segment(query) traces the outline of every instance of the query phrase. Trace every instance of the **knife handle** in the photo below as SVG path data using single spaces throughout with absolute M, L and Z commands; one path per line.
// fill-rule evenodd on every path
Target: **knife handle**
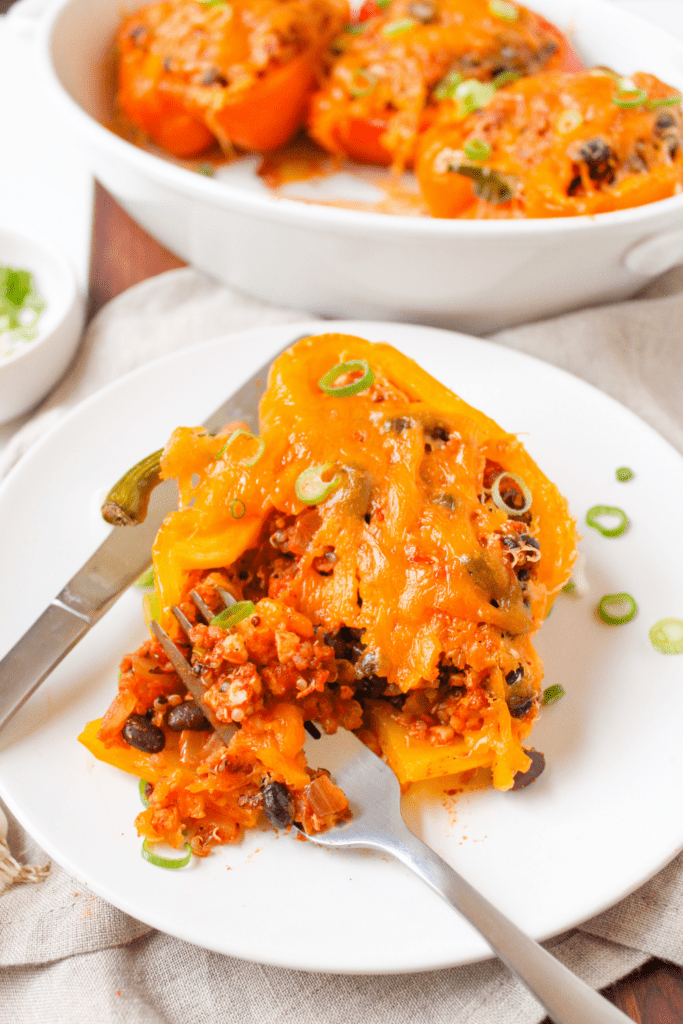
M 89 622 L 56 603 L 51 603 L 25 634 L 0 662 L 0 730 L 37 688 L 52 670 L 78 642 L 90 628 Z

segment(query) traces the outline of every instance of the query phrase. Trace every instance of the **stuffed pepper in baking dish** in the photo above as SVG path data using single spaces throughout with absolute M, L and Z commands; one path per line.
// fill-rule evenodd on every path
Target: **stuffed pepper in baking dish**
M 198 155 L 217 141 L 229 155 L 235 147 L 250 151 L 267 151 L 284 144 L 302 124 L 309 97 L 315 85 L 323 51 L 349 18 L 346 0 L 229 0 L 162 0 L 141 9 L 126 20 L 118 33 L 118 103 L 124 115 L 163 149 L 178 158 Z
M 553 69 L 574 69 L 582 66 L 563 35 L 540 15 L 507 0 L 394 0 L 378 5 L 372 0 L 363 9 L 368 19 L 352 26 L 333 44 L 327 79 L 312 100 L 308 131 L 326 149 L 362 162 L 403 167 L 411 162 L 418 133 L 428 125 L 441 104 L 455 101 L 460 109 L 474 110 L 499 88 L 518 77 Z

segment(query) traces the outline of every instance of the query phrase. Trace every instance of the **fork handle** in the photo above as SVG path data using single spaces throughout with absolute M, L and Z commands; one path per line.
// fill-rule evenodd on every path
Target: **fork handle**
M 530 990 L 543 1005 L 556 1024 L 628 1024 L 632 1020 L 574 974 L 540 945 L 524 933 L 406 827 L 405 834 L 398 836 L 391 848 L 393 855 L 425 882 L 447 903 L 475 927 L 505 964 Z

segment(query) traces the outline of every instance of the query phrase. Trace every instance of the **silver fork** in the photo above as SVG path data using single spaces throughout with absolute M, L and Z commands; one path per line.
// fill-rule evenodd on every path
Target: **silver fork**
M 373 849 L 390 854 L 404 864 L 477 929 L 500 959 L 530 990 L 558 1024 L 630 1024 L 630 1018 L 581 980 L 509 920 L 447 863 L 409 830 L 401 815 L 399 783 L 392 770 L 352 733 L 340 730 L 333 740 L 333 778 L 347 796 L 353 813 L 352 819 L 323 833 L 309 835 L 296 826 L 310 840 L 325 847 Z M 193 668 L 159 624 L 154 621 L 150 624 L 154 634 L 185 685 L 222 740 L 228 744 L 236 727 L 220 723 L 203 699 L 203 688 Z M 208 622 L 214 615 L 194 590 L 190 596 L 203 620 Z M 172 612 L 189 640 L 192 625 L 180 609 L 174 605 Z M 218 590 L 226 608 L 235 602 L 227 591 Z

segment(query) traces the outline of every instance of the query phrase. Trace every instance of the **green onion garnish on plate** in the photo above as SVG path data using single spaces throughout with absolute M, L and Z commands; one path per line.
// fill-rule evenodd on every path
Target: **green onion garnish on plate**
M 251 601 L 239 601 L 230 607 L 225 609 L 210 621 L 210 625 L 217 625 L 224 629 L 228 629 L 233 627 L 251 615 L 255 613 L 255 604 Z
M 597 505 L 589 509 L 586 515 L 586 523 L 606 537 L 612 538 L 620 536 L 625 532 L 629 525 L 629 521 L 624 511 L 617 507 Z M 599 520 L 604 517 L 613 518 L 617 518 L 619 521 L 617 525 L 611 527 L 604 524 Z
M 523 479 L 515 474 L 507 472 L 502 472 L 495 480 L 491 489 L 491 494 L 494 504 L 509 515 L 514 516 L 520 516 L 526 513 L 531 508 L 532 502 L 532 494 Z M 521 490 L 524 501 L 523 506 L 518 508 L 508 504 L 500 493 L 500 486 L 503 479 L 509 479 L 515 482 Z
M 190 862 L 192 855 L 192 851 L 190 846 L 187 842 L 184 845 L 186 852 L 182 857 L 163 857 L 155 854 L 151 848 L 147 839 L 145 839 L 142 844 L 141 853 L 143 859 L 156 866 L 167 869 L 176 869 L 184 867 Z
M 626 482 L 630 480 L 634 477 L 634 471 L 627 467 L 619 467 L 616 471 L 616 479 L 620 482 Z
M 600 601 L 596 610 L 600 619 L 607 624 L 618 625 L 631 621 L 637 613 L 637 606 L 633 597 L 627 593 L 619 593 L 604 596 Z
M 375 381 L 375 376 L 368 363 L 364 360 L 352 360 L 335 365 L 319 379 L 319 387 L 327 394 L 333 397 L 346 397 L 355 395 L 367 389 Z M 362 372 L 362 376 L 358 379 L 349 384 L 335 387 L 334 382 L 340 377 L 351 372 Z
M 224 445 L 220 448 L 215 457 L 219 459 L 238 437 L 243 436 L 253 439 L 257 444 L 256 454 L 250 459 L 242 461 L 246 467 L 251 467 L 256 464 L 263 454 L 265 448 L 265 444 L 261 438 L 249 431 L 240 428 L 234 431 Z
M 331 492 L 341 483 L 341 477 L 338 475 L 327 481 L 322 477 L 334 467 L 334 463 L 330 463 L 310 467 L 302 472 L 298 477 L 295 483 L 295 494 L 300 501 L 306 504 L 316 504 L 328 497 Z
M 683 620 L 678 618 L 664 618 L 657 621 L 649 631 L 649 636 L 652 646 L 659 652 L 665 654 L 683 654 Z
M 544 689 L 542 699 L 543 705 L 549 705 L 556 702 L 566 695 L 566 692 L 561 684 L 554 684 Z

